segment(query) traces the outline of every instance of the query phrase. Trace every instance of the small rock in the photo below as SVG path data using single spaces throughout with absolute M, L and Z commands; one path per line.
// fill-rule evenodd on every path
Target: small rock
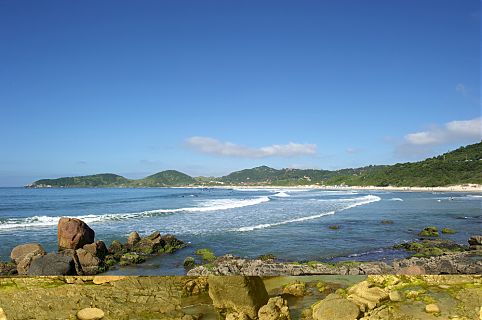
M 127 245 L 132 246 L 133 246 L 138 243 L 141 239 L 141 238 L 137 232 L 135 231 L 134 231 L 130 233 L 127 239 Z
M 80 319 L 78 320 L 98 320 L 103 318 L 105 314 L 104 313 L 101 309 L 95 308 L 86 308 L 81 310 L 77 313 L 77 317 Z
M 403 300 L 403 298 L 400 292 L 396 290 L 395 291 L 391 291 L 389 294 L 389 297 L 390 301 L 397 302 L 399 302 Z
M 195 266 L 195 260 L 194 258 L 189 256 L 190 257 L 186 257 L 183 262 L 183 266 L 186 268 L 191 268 Z
M 282 298 L 278 296 L 279 297 L 274 297 L 269 299 L 267 304 L 260 308 L 258 312 L 258 320 L 291 320 L 291 318 L 288 306 L 287 301 Z
M 437 304 L 429 304 L 425 306 L 425 312 L 430 313 L 439 313 L 440 311 L 440 310 Z
M 118 281 L 123 279 L 127 277 L 125 276 L 94 276 L 93 281 L 93 283 L 98 285 L 102 284 L 107 283 Z
M 284 294 L 288 294 L 294 296 L 300 297 L 305 295 L 306 289 L 306 285 L 304 282 L 296 281 L 287 285 L 283 288 L 283 292 Z

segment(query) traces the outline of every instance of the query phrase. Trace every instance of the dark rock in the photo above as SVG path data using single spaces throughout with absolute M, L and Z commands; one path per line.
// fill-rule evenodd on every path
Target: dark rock
M 144 238 L 143 238 L 132 247 L 132 251 L 138 252 L 146 254 L 152 254 L 158 252 L 162 247 L 161 241 L 161 237 L 160 233 L 157 231 L 150 235 Z
M 60 218 L 58 225 L 58 242 L 59 250 L 70 249 L 78 249 L 83 247 L 84 245 L 89 244 L 94 242 L 95 232 L 84 222 L 78 219 L 74 218 Z
M 15 263 L 11 262 L 0 262 L 0 276 L 9 276 L 17 274 L 17 267 Z
M 108 252 L 113 259 L 118 260 L 119 260 L 122 255 L 127 252 L 127 250 L 123 244 L 119 241 L 118 240 L 114 240 L 108 250 Z
M 75 275 L 76 273 L 75 264 L 74 260 L 71 256 L 59 253 L 50 253 L 45 255 L 33 258 L 29 269 L 27 274 L 30 276 L 41 276 L 64 275 Z
M 195 266 L 195 259 L 192 257 L 186 257 L 183 262 L 183 266 L 186 268 L 191 268 Z
M 186 244 L 182 241 L 178 239 L 173 235 L 169 234 L 167 234 L 161 237 L 161 241 L 162 251 L 166 253 L 171 253 L 186 246 Z
M 482 245 L 482 235 L 473 235 L 475 236 L 471 236 L 468 240 L 469 245 L 480 245 L 478 246 Z
M 143 263 L 145 260 L 143 257 L 136 253 L 126 253 L 121 257 L 120 262 L 121 265 L 126 265 Z
M 100 260 L 104 260 L 108 252 L 107 248 L 104 242 L 99 240 L 91 244 L 87 244 L 83 246 L 83 249 L 89 252 L 94 256 L 100 259 Z
M 103 265 L 103 261 L 89 251 L 82 248 L 76 250 L 76 252 L 80 266 L 83 275 L 94 275 L 104 271 Z

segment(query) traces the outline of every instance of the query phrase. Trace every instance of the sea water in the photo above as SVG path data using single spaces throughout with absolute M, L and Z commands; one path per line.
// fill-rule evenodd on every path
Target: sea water
M 165 255 L 151 259 L 144 265 L 119 269 L 113 273 L 157 275 L 184 274 L 182 263 L 186 256 L 194 256 L 195 249 L 210 248 L 217 255 L 230 254 L 252 258 L 269 253 L 284 261 L 388 260 L 406 255 L 402 251 L 390 249 L 395 244 L 416 239 L 419 231 L 426 226 L 448 227 L 457 230 L 456 234 L 442 236 L 465 245 L 470 235 L 482 233 L 482 195 L 470 193 L 449 193 L 327 190 L 304 188 L 259 189 L 255 188 L 134 188 L 91 189 L 75 188 L 44 189 L 0 188 L 0 260 L 8 260 L 11 249 L 17 245 L 29 242 L 40 242 L 48 252 L 56 250 L 58 219 L 63 216 L 78 217 L 90 225 L 96 232 L 96 239 L 104 240 L 108 246 L 113 239 L 124 241 L 131 231 L 138 231 L 142 237 L 158 230 L 163 234 L 169 233 L 190 244 L 188 248 L 183 249 L 172 255 Z M 392 220 L 393 224 L 383 224 L 381 220 Z M 329 229 L 333 225 L 340 227 L 336 230 Z

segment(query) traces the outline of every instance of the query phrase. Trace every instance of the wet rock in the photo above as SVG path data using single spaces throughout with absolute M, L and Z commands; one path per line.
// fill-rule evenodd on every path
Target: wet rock
M 360 310 L 364 312 L 364 311 L 371 310 L 378 306 L 382 301 L 387 300 L 389 296 L 387 292 L 383 289 L 375 286 L 368 281 L 362 281 L 348 289 L 348 295 L 347 299 L 352 301 L 359 306 Z
M 268 300 L 268 295 L 262 279 L 258 277 L 228 276 L 230 277 L 213 276 L 208 277 L 209 291 L 209 295 L 213 301 L 213 305 L 221 314 L 236 313 L 245 313 L 248 317 L 252 319 L 256 318 L 260 307 L 266 304 Z
M 288 294 L 294 296 L 301 297 L 305 295 L 306 291 L 306 285 L 304 282 L 296 281 L 287 285 L 283 288 L 283 292 L 284 294 Z
M 94 242 L 95 233 L 86 223 L 79 219 L 73 218 L 60 218 L 58 225 L 58 244 L 59 250 L 70 249 L 78 249 L 83 247 L 84 245 L 89 244 Z
M 360 311 L 357 305 L 353 302 L 343 298 L 336 294 L 330 294 L 324 299 L 314 305 L 313 308 L 312 316 L 314 320 L 353 320 L 358 318 Z
M 107 248 L 104 242 L 99 240 L 100 241 L 96 241 L 93 243 L 84 245 L 83 248 L 85 250 L 92 254 L 94 256 L 100 259 L 100 260 L 104 260 L 108 252 Z
M 186 268 L 191 268 L 195 266 L 195 259 L 192 257 L 186 257 L 183 262 L 183 266 Z
M 135 231 L 134 231 L 130 233 L 127 239 L 127 245 L 132 247 L 133 246 L 138 243 L 141 239 L 141 238 L 137 232 Z
M 77 316 L 79 320 L 97 320 L 101 319 L 105 316 L 104 312 L 100 309 L 96 308 L 84 308 L 77 313 Z
M 64 275 L 75 275 L 76 273 L 75 264 L 74 259 L 70 256 L 62 254 L 56 253 L 49 253 L 42 256 L 38 256 L 32 259 L 30 267 L 28 270 L 27 275 L 32 276 L 41 276 Z
M 162 252 L 167 253 L 171 253 L 186 246 L 186 244 L 182 241 L 178 239 L 173 235 L 169 234 L 165 234 L 167 235 L 161 236 L 161 240 Z
M 26 275 L 31 263 L 32 259 L 37 256 L 45 255 L 46 253 L 41 245 L 37 243 L 28 243 L 22 245 L 16 246 L 11 252 L 10 256 L 13 261 L 17 264 L 17 270 L 18 274 L 22 275 Z
M 287 301 L 280 297 L 274 297 L 269 299 L 267 304 L 260 308 L 258 312 L 258 320 L 291 320 L 291 318 Z
M 157 231 L 146 237 L 139 240 L 131 249 L 133 251 L 146 254 L 152 254 L 158 252 L 162 247 L 161 241 L 161 237 L 160 233 Z
M 11 262 L 0 262 L 0 276 L 8 276 L 17 274 L 17 266 L 15 263 Z
M 121 242 L 117 240 L 114 240 L 108 249 L 109 256 L 110 254 L 114 259 L 119 260 L 122 255 L 127 252 L 127 250 Z
M 121 257 L 120 262 L 120 264 L 126 266 L 124 265 L 137 264 L 144 262 L 145 260 L 143 257 L 136 253 L 126 253 Z
M 100 259 L 90 252 L 84 249 L 77 249 L 76 252 L 78 259 L 79 265 L 80 263 L 81 273 L 84 275 L 94 275 L 99 273 L 103 271 L 103 263 Z
M 419 236 L 424 237 L 439 237 L 438 228 L 433 226 L 430 226 L 425 228 L 421 231 L 420 230 Z
M 425 306 L 425 312 L 430 313 L 440 313 L 440 309 L 437 304 L 429 304 Z

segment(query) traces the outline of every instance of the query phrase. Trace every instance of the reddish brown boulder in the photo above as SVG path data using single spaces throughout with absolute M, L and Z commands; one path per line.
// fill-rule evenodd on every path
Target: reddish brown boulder
M 58 244 L 59 250 L 70 249 L 75 249 L 82 248 L 84 245 L 94 243 L 95 233 L 87 224 L 80 220 L 75 218 L 60 218 L 58 225 Z

